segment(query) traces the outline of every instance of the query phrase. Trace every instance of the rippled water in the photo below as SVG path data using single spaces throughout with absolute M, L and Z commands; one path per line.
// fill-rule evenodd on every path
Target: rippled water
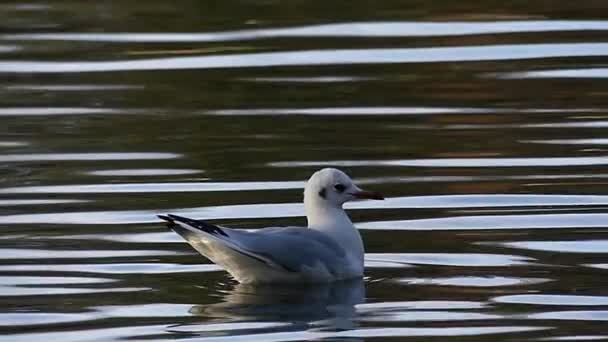
M 600 1 L 574 2 L 385 1 L 381 2 L 177 1 L 41 1 L 33 2 L 7 1 L 0 6 L 0 341 L 202 340 L 211 341 L 389 340 L 415 338 L 455 340 L 546 341 L 607 339 L 608 293 L 605 279 L 608 275 L 608 179 L 607 4 Z M 349 203 L 349 212 L 362 233 L 367 248 L 365 280 L 310 287 L 253 287 L 240 285 L 196 253 L 154 217 L 159 213 L 180 213 L 235 227 L 305 224 L 301 202 L 303 183 L 314 170 L 326 166 L 342 167 L 366 187 L 385 193 L 387 201 Z

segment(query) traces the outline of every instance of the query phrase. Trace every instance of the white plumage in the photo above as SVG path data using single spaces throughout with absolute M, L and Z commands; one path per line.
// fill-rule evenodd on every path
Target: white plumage
M 362 277 L 363 271 L 364 247 L 359 233 L 352 223 L 342 207 L 345 202 L 357 199 L 383 199 L 379 193 L 360 190 L 345 173 L 337 169 L 327 168 L 315 172 L 308 181 L 304 193 L 304 204 L 309 227 L 264 228 L 253 231 L 227 228 L 175 215 L 158 216 L 168 222 L 168 226 L 182 236 L 192 247 L 212 261 L 225 269 L 240 283 L 284 283 L 297 282 L 320 283 Z

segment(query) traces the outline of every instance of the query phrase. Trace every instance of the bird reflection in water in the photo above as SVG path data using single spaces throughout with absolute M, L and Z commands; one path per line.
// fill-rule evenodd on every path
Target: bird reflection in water
M 234 288 L 226 292 L 221 303 L 206 305 L 194 305 L 189 312 L 194 315 L 235 320 L 243 320 L 268 321 L 301 324 L 307 324 L 309 329 L 313 328 L 325 330 L 330 329 L 346 330 L 355 328 L 353 319 L 356 315 L 356 305 L 365 302 L 365 285 L 363 279 L 357 279 L 326 284 L 310 285 L 284 285 L 280 286 L 236 284 Z

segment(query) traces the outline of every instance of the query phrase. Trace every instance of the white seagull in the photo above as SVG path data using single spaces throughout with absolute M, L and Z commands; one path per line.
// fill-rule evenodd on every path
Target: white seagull
M 211 224 L 206 222 L 173 215 L 159 215 L 160 218 L 168 222 L 168 227 L 183 237 L 193 248 L 213 262 L 222 267 L 241 283 L 326 283 L 335 281 L 362 277 L 364 270 L 364 246 L 360 235 L 343 208 L 344 203 L 358 199 L 384 199 L 379 193 L 362 190 L 353 183 L 349 176 L 337 169 L 325 168 L 314 173 L 308 181 L 304 191 L 304 205 L 309 227 L 282 227 L 251 230 L 232 229 Z

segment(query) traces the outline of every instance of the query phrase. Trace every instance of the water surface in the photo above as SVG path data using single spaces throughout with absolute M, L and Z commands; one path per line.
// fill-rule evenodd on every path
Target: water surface
M 606 59 L 608 55 L 608 5 L 601 2 L 556 3 L 506 2 L 287 2 L 113 1 L 95 2 L 42 0 L 35 3 L 6 2 L 0 5 L 0 297 L 0 341 L 195 340 L 199 341 L 406 340 L 544 341 L 607 340 L 608 205 Z M 366 279 L 320 286 L 254 287 L 236 284 L 225 272 L 202 257 L 156 219 L 156 214 L 172 212 L 236 227 L 305 225 L 301 200 L 303 183 L 316 169 L 328 166 L 341 167 L 367 188 L 385 193 L 387 201 L 350 203 L 346 206 L 366 241 Z

